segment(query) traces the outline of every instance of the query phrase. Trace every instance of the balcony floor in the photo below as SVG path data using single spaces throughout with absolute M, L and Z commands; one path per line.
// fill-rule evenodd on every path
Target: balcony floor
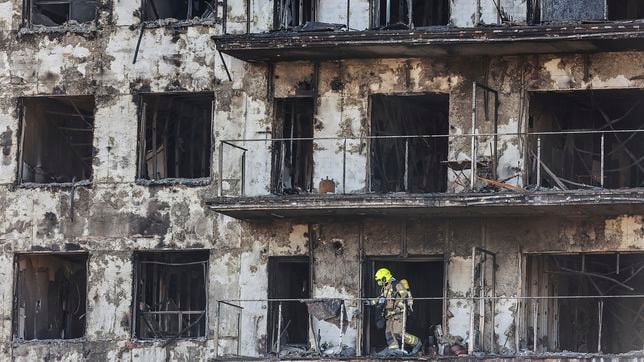
M 310 219 L 322 217 L 357 217 L 402 216 L 437 217 L 483 217 L 506 216 L 562 215 L 571 216 L 639 214 L 644 213 L 644 189 L 545 191 L 520 193 L 515 192 L 465 193 L 420 194 L 395 193 L 391 194 L 324 194 L 272 196 L 230 196 L 206 198 L 206 203 L 210 209 L 219 213 L 243 220 L 262 219 Z

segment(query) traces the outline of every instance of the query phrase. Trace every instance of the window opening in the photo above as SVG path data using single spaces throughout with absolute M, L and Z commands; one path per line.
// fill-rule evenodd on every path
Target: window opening
M 449 0 L 374 0 L 374 27 L 379 28 L 397 29 L 414 28 L 443 25 L 447 25 L 449 21 Z
M 135 317 L 135 336 L 140 339 L 175 338 L 183 338 L 202 337 L 206 335 L 207 281 L 209 251 L 205 250 L 198 251 L 160 252 L 136 252 L 135 257 L 136 276 Z
M 313 100 L 309 98 L 290 98 L 276 100 L 276 123 L 274 127 L 274 134 L 282 140 L 273 141 L 273 191 L 280 194 L 285 193 L 289 194 L 312 191 L 313 163 Z
M 602 186 L 602 172 L 603 176 L 603 187 L 611 189 L 637 187 L 644 186 L 644 132 L 605 133 L 602 153 L 602 133 L 573 133 L 577 132 L 612 131 L 634 131 L 644 129 L 641 121 L 644 117 L 644 91 L 638 89 L 628 90 L 576 91 L 560 92 L 535 92 L 530 95 L 530 120 L 532 132 L 574 132 L 565 134 L 541 135 L 541 157 L 542 171 L 540 175 L 541 181 L 537 179 L 537 168 L 538 138 L 530 137 L 532 162 L 531 183 L 535 184 L 539 181 L 543 187 L 560 187 L 562 183 L 568 189 L 581 189 Z
M 601 298 L 601 296 L 630 295 L 640 295 L 644 293 L 644 254 L 614 254 L 541 255 L 529 255 L 526 259 L 526 294 L 530 297 L 595 296 L 599 298 L 567 299 L 548 299 L 544 298 L 525 301 L 523 306 L 526 328 L 523 337 L 530 349 L 534 349 L 535 344 L 538 352 L 554 352 L 567 351 L 585 353 L 603 352 L 608 353 L 623 353 L 640 349 L 644 343 L 644 325 L 641 321 L 642 298 Z
M 398 281 L 404 279 L 408 281 L 413 298 L 443 297 L 443 288 L 444 262 L 442 258 L 411 258 L 407 259 L 392 257 L 390 258 L 375 258 L 366 260 L 363 293 L 365 298 L 377 297 L 380 292 L 380 288 L 375 282 L 373 277 L 376 271 L 381 268 L 387 268 Z M 427 356 L 431 347 L 435 351 L 437 346 L 427 342 L 431 335 L 433 341 L 437 329 L 441 327 L 443 316 L 443 300 L 432 299 L 434 300 L 413 300 L 413 312 L 408 316 L 405 331 L 420 338 L 424 345 L 424 352 Z M 386 348 L 385 331 L 382 316 L 382 309 L 375 307 L 366 307 L 364 317 L 364 351 L 371 355 L 381 351 Z
M 640 0 L 607 0 L 608 10 L 608 20 L 629 20 L 644 19 L 644 3 Z
M 16 269 L 16 292 L 14 310 L 14 337 L 21 340 L 71 339 L 83 337 L 85 333 L 86 318 L 87 276 L 87 254 L 30 254 L 28 255 L 17 255 L 15 259 Z
M 154 180 L 173 178 L 187 178 L 191 179 L 209 177 L 211 166 L 211 128 L 213 95 L 208 93 L 176 93 L 172 94 L 145 94 L 141 96 L 141 118 L 139 136 L 139 178 Z
M 587 21 L 598 21 L 605 20 L 606 16 L 606 0 L 587 0 L 583 1 L 573 0 L 532 0 L 529 8 L 532 18 L 531 23 L 557 23 Z
M 371 190 L 379 193 L 400 192 L 421 193 L 442 192 L 447 191 L 447 161 L 448 143 L 447 137 L 428 138 L 424 137 L 412 137 L 408 138 L 376 138 L 371 140 Z M 371 97 L 372 135 L 378 137 L 399 136 L 448 135 L 449 96 L 445 94 L 426 94 L 409 96 L 375 95 Z
M 314 0 L 280 0 L 275 2 L 275 16 L 276 22 L 274 25 L 274 29 L 284 29 L 289 30 L 299 26 L 303 26 L 308 22 L 314 21 L 315 17 L 315 4 Z
M 32 25 L 59 26 L 64 24 L 69 21 L 74 21 L 80 23 L 86 23 L 95 20 L 96 16 L 96 0 L 25 0 L 25 7 L 26 9 L 25 16 L 30 16 L 29 20 Z
M 18 176 L 21 183 L 33 182 L 38 183 L 60 183 L 84 180 L 90 179 L 92 174 L 94 115 L 94 98 L 90 96 L 56 96 L 54 97 L 36 97 L 22 98 L 22 124 Z
M 278 323 L 281 327 L 281 335 L 279 339 L 282 351 L 286 346 L 306 350 L 309 342 L 309 327 L 310 319 L 306 304 L 298 301 L 288 302 L 282 302 L 281 325 L 278 321 L 280 302 L 269 302 L 268 317 L 268 339 L 270 343 L 269 352 L 276 352 L 278 339 Z M 308 257 L 269 257 L 268 272 L 268 299 L 303 299 L 310 298 L 310 265 Z
M 217 2 L 212 0 L 143 0 L 143 19 L 147 21 L 152 21 L 162 19 L 191 20 L 195 18 L 207 19 L 215 17 Z

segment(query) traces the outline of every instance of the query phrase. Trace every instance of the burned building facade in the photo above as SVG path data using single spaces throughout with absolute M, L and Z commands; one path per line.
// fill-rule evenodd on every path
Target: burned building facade
M 197 360 L 271 356 L 372 356 L 386 346 L 382 329 L 376 328 L 377 312 L 361 302 L 378 294 L 372 273 L 383 266 L 409 281 L 416 301 L 406 329 L 425 340 L 425 353 L 556 357 L 620 355 L 624 358 L 644 358 L 644 130 L 644 7 L 639 1 L 513 0 L 346 0 L 92 1 L 0 0 L 0 291 L 0 360 Z

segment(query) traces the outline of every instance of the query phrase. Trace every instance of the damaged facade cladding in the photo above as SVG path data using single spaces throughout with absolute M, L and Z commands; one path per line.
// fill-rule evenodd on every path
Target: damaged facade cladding
M 472 247 L 481 247 L 497 253 L 497 296 L 495 310 L 483 318 L 488 326 L 480 340 L 493 340 L 484 349 L 510 354 L 529 349 L 530 335 L 525 311 L 531 307 L 511 298 L 526 295 L 526 258 L 533 254 L 630 254 L 644 251 L 643 213 L 577 216 L 427 218 L 420 215 L 398 219 L 371 217 L 243 221 L 211 211 L 205 203 L 219 194 L 251 197 L 271 194 L 272 158 L 276 100 L 293 97 L 311 97 L 314 138 L 350 137 L 345 148 L 342 139 L 321 139 L 312 141 L 312 192 L 317 194 L 320 178 L 334 179 L 336 191 L 358 194 L 368 192 L 371 161 L 366 136 L 371 135 L 370 96 L 375 95 L 417 95 L 437 93 L 448 96 L 448 135 L 468 135 L 471 124 L 473 80 L 499 91 L 498 133 L 525 132 L 529 124 L 527 91 L 644 89 L 644 52 L 630 51 L 590 54 L 450 57 L 278 62 L 271 65 L 246 62 L 217 52 L 212 36 L 269 31 L 273 26 L 273 1 L 228 0 L 204 11 L 202 0 L 191 13 L 200 18 L 157 19 L 149 3 L 97 0 L 95 20 L 81 24 L 72 21 L 48 27 L 26 19 L 21 0 L 0 0 L 0 204 L 4 210 L 0 217 L 2 316 L 0 359 L 29 361 L 50 358 L 65 360 L 204 360 L 226 355 L 263 356 L 271 349 L 268 297 L 271 259 L 277 257 L 307 257 L 310 264 L 310 298 L 346 298 L 346 329 L 341 343 L 365 355 L 378 344 L 367 345 L 366 310 L 354 298 L 366 297 L 370 267 L 379 263 L 443 262 L 445 279 L 427 277 L 444 292 L 430 296 L 448 298 L 431 320 L 443 325 L 443 332 L 467 341 L 470 326 Z M 56 127 L 91 129 L 90 175 L 74 180 L 20 181 L 25 114 L 33 110 L 21 100 L 47 99 L 64 100 L 66 96 L 93 96 L 93 122 L 60 124 Z M 139 313 L 150 306 L 173 312 L 183 307 L 169 298 L 180 293 L 169 274 L 165 299 L 140 307 L 142 287 L 137 261 L 171 264 L 182 260 L 164 256 L 141 258 L 142 252 L 207 250 L 207 269 L 189 269 L 193 284 L 205 273 L 206 312 L 186 321 L 196 324 L 176 338 L 171 337 L 178 329 L 171 317 L 154 322 Z M 192 133 L 162 130 L 169 123 L 150 101 L 146 107 L 146 124 L 158 123 L 156 148 L 150 131 L 141 132 L 142 99 L 185 93 L 212 94 L 212 154 L 199 158 L 199 172 L 169 172 L 173 151 L 191 148 L 165 147 L 164 134 L 190 143 Z M 62 309 L 85 324 L 82 332 L 75 326 L 70 334 L 59 328 L 50 340 L 18 338 L 23 315 L 13 296 L 25 295 L 20 282 L 32 270 L 28 265 L 40 265 L 39 282 L 59 285 L 69 301 Z M 505 179 L 525 170 L 532 160 L 516 137 L 498 137 L 496 179 Z M 346 24 L 360 30 L 370 27 L 369 2 L 352 0 L 349 9 L 320 2 L 316 10 L 318 21 Z M 482 1 L 479 12 L 470 2 L 451 0 L 449 25 L 464 27 L 502 22 L 493 1 Z M 329 322 L 313 320 L 305 339 L 315 346 L 313 335 L 326 347 L 337 347 L 339 327 Z M 236 143 L 246 149 L 246 180 L 241 185 L 240 149 L 226 147 L 219 174 L 219 140 L 263 139 L 268 141 Z M 517 23 L 527 22 L 527 1 L 505 0 L 500 2 L 505 17 Z M 466 137 L 450 139 L 446 158 L 461 161 L 470 159 L 470 141 Z M 86 268 L 54 268 L 55 262 L 19 263 L 23 259 L 40 260 L 34 254 L 86 263 Z M 445 192 L 451 193 L 467 191 L 468 170 L 461 176 L 448 172 Z M 478 133 L 493 132 L 493 122 L 480 114 Z M 86 293 L 76 292 L 78 270 L 86 270 Z M 161 158 L 164 170 L 150 173 L 149 156 Z M 68 107 L 49 110 L 78 118 L 78 112 Z M 528 178 L 516 177 L 506 183 L 519 187 L 527 186 Z M 240 320 L 234 307 L 219 304 L 222 300 L 245 307 Z M 60 144 L 75 143 L 73 133 L 62 133 Z M 493 140 L 487 138 L 478 146 L 483 156 Z M 190 301 L 192 312 L 203 313 L 201 302 Z M 156 333 L 137 333 L 148 321 Z M 346 175 L 339 167 L 346 148 Z M 587 346 L 579 352 L 596 352 L 596 346 Z M 143 12 L 148 21 L 142 31 L 140 24 Z M 476 100 L 483 110 L 487 102 L 481 97 Z M 495 326 L 492 337 L 489 327 L 493 314 Z M 176 173 L 194 178 L 169 178 Z M 76 302 L 86 294 L 85 304 Z

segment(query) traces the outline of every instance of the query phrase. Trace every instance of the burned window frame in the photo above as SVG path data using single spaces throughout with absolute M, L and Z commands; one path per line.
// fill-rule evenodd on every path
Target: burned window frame
M 142 0 L 140 10 L 141 22 L 151 22 L 163 20 L 168 19 L 175 19 L 180 22 L 187 22 L 210 19 L 214 20 L 215 22 L 218 18 L 219 7 L 221 5 L 216 1 L 213 0 L 214 5 L 210 14 L 206 16 L 203 14 L 198 17 L 194 16 L 192 4 L 192 0 L 187 0 L 186 18 L 163 17 L 159 17 L 158 11 L 154 3 L 155 0 Z M 151 5 L 152 12 L 156 13 L 157 17 L 149 17 L 147 6 L 148 4 L 152 4 Z M 208 0 L 203 1 L 207 4 Z M 227 12 L 224 8 L 224 14 Z
M 574 4 L 579 1 L 581 7 L 588 10 L 588 4 L 587 4 L 578 0 L 528 0 L 527 5 L 527 15 L 528 23 L 532 25 L 539 25 L 553 23 L 562 23 L 591 22 L 618 22 L 644 19 L 644 17 L 640 18 L 634 17 L 620 18 L 618 19 L 613 17 L 615 1 L 622 1 L 620 0 L 603 0 L 603 9 L 602 14 L 597 14 L 596 18 L 582 18 L 556 19 L 544 20 L 544 1 L 552 2 L 555 1 L 566 1 Z M 550 8 L 558 8 L 558 5 L 551 5 Z
M 211 257 L 209 249 L 195 249 L 165 250 L 153 249 L 151 250 L 136 250 L 133 254 L 133 272 L 131 316 L 131 337 L 138 341 L 167 340 L 203 340 L 209 338 L 209 308 L 210 298 L 209 294 L 210 284 L 209 271 L 210 273 L 210 261 Z M 139 293 L 140 289 L 139 285 L 142 275 L 141 264 L 167 264 L 166 267 L 179 267 L 200 264 L 204 267 L 204 283 L 203 287 L 204 297 L 204 309 L 200 311 L 203 317 L 198 317 L 199 323 L 194 325 L 198 327 L 203 322 L 203 335 L 186 337 L 178 335 L 163 337 L 141 337 L 139 331 L 137 322 L 140 318 Z M 178 254 L 182 253 L 187 254 L 192 253 L 202 253 L 206 256 L 205 260 L 189 262 L 177 263 L 174 266 L 167 262 L 150 260 L 141 260 L 142 256 L 147 254 L 154 258 L 154 254 Z M 177 311 L 167 311 L 167 314 L 175 314 L 180 317 L 186 312 L 195 312 L 193 311 L 175 310 Z
M 75 185 L 89 185 L 92 183 L 94 172 L 93 162 L 95 154 L 94 144 L 95 140 L 95 132 L 96 123 L 95 119 L 97 107 L 96 106 L 96 98 L 92 95 L 83 94 L 79 95 L 41 95 L 20 97 L 17 102 L 19 121 L 19 132 L 16 173 L 16 185 L 23 187 L 27 187 L 51 185 L 66 187 L 71 187 Z M 91 156 L 88 155 L 89 164 L 87 165 L 89 173 L 87 177 L 78 180 L 74 179 L 68 181 L 58 182 L 54 181 L 48 182 L 24 181 L 24 172 L 25 138 L 27 117 L 28 113 L 25 103 L 26 100 L 33 101 L 37 100 L 58 99 L 70 99 L 69 104 L 88 127 L 80 132 L 86 132 L 91 130 L 91 145 L 92 149 Z M 86 98 L 90 98 L 93 103 L 92 114 L 92 123 L 88 122 L 77 105 L 73 101 L 74 98 Z
M 315 22 L 317 18 L 317 0 L 275 0 L 274 4 L 273 13 L 273 30 L 290 30 L 296 27 L 300 27 L 305 25 L 307 21 Z M 304 1 L 310 1 L 310 14 L 307 16 L 305 16 L 301 13 L 299 15 L 300 18 L 297 25 L 289 25 L 285 24 L 285 20 L 283 17 L 283 6 L 286 1 L 297 1 L 301 12 L 304 9 Z M 306 20 L 307 17 L 311 20 Z
M 136 183 L 144 185 L 154 185 L 181 184 L 189 186 L 205 186 L 212 183 L 214 173 L 213 162 L 213 153 L 215 142 L 214 132 L 215 96 L 213 91 L 196 91 L 192 92 L 184 91 L 171 91 L 169 92 L 140 92 L 135 97 L 135 102 L 138 106 L 137 119 L 137 154 Z M 144 161 L 147 149 L 147 145 L 145 139 L 147 131 L 147 124 L 145 118 L 147 118 L 147 112 L 146 99 L 149 97 L 153 98 L 174 97 L 174 96 L 195 97 L 209 97 L 211 102 L 209 110 L 210 117 L 207 120 L 210 124 L 208 128 L 208 133 L 203 135 L 204 138 L 209 145 L 208 149 L 204 149 L 204 156 L 206 160 L 204 170 L 207 174 L 206 176 L 194 177 L 166 177 L 162 178 L 144 177 L 148 172 L 143 170 L 148 166 Z
M 14 342 L 27 343 L 34 341 L 78 341 L 86 340 L 89 325 L 87 316 L 88 312 L 89 288 L 89 264 L 91 256 L 89 252 L 85 251 L 70 251 L 66 252 L 17 252 L 14 254 L 13 263 L 14 268 L 12 286 L 13 287 L 12 294 L 13 296 L 11 326 L 11 338 Z M 81 336 L 72 338 L 38 338 L 26 339 L 18 337 L 19 321 L 20 311 L 19 313 L 20 291 L 19 287 L 20 281 L 20 262 L 22 257 L 31 257 L 34 256 L 73 256 L 85 259 L 79 262 L 84 264 L 84 280 L 85 284 L 84 297 L 84 313 L 80 314 L 83 316 L 83 331 Z M 82 298 L 79 296 L 79 303 Z
M 387 29 L 388 27 L 403 24 L 409 29 L 437 27 L 443 27 L 449 25 L 452 10 L 450 1 L 446 1 L 441 6 L 445 5 L 444 14 L 440 14 L 436 17 L 444 18 L 445 21 L 441 21 L 441 24 L 419 25 L 415 24 L 414 22 L 413 1 L 422 1 L 420 0 L 411 0 L 412 8 L 411 14 L 408 13 L 403 15 L 399 14 L 399 18 L 406 17 L 408 22 L 404 23 L 401 21 L 391 23 L 388 23 L 386 19 L 381 19 L 381 12 L 384 11 L 386 17 L 387 15 L 387 11 L 380 8 L 382 0 L 370 0 L 369 4 L 371 13 L 369 18 L 370 24 L 370 29 Z M 400 11 L 402 10 L 403 4 L 405 0 L 400 0 Z M 390 9 L 392 13 L 394 9 Z
M 71 21 L 76 21 L 80 24 L 98 24 L 99 12 L 98 8 L 101 0 L 57 0 L 53 1 L 49 0 L 23 0 L 23 4 L 22 8 L 23 14 L 22 19 L 23 27 L 37 26 L 52 27 L 60 27 Z M 35 8 L 40 1 L 47 2 L 51 2 L 55 5 L 60 5 L 57 3 L 62 3 L 69 4 L 69 8 L 68 12 L 69 18 L 64 22 L 60 24 L 50 25 L 38 24 L 34 24 L 33 19 Z M 71 19 L 71 8 L 75 2 L 82 3 L 86 2 L 89 3 L 94 3 L 94 17 L 90 20 L 82 22 L 78 22 L 77 20 Z

